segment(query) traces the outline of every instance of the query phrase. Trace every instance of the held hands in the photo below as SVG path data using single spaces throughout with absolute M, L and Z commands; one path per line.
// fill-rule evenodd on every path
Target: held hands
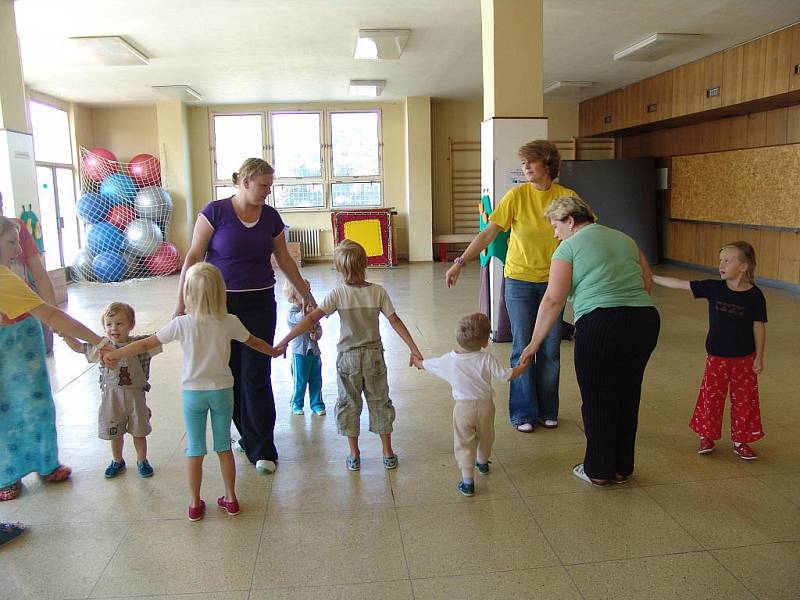
M 412 366 L 418 368 L 416 369 L 423 370 L 423 362 L 424 358 L 420 355 L 412 353 L 410 355 L 409 364 L 410 368 Z
M 535 355 L 538 350 L 538 346 L 534 346 L 533 343 L 526 346 L 521 355 L 519 360 L 519 364 L 529 365 L 532 360 L 534 360 Z

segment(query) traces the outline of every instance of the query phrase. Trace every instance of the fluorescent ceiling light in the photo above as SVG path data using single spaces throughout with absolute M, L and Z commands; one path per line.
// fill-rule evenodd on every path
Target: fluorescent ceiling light
M 596 82 L 586 81 L 578 81 L 560 80 L 551 83 L 544 88 L 543 93 L 553 96 L 571 96 L 579 92 L 584 89 L 594 86 Z
M 348 95 L 355 96 L 376 97 L 380 95 L 385 87 L 386 81 L 384 80 L 350 80 Z
M 166 85 L 162 86 L 151 86 L 151 89 L 158 95 L 162 97 L 185 102 L 195 102 L 202 101 L 202 95 L 187 85 Z
M 405 46 L 411 30 L 389 30 L 377 29 L 367 30 L 359 30 L 354 56 L 357 59 L 373 59 L 394 60 L 399 59 Z
M 108 66 L 125 66 L 149 64 L 149 57 L 119 36 L 96 36 L 92 37 L 73 37 L 69 38 L 95 60 L 101 64 Z
M 703 36 L 699 34 L 673 33 L 653 33 L 647 37 L 625 48 L 614 53 L 612 58 L 616 60 L 643 61 L 650 62 L 658 60 L 672 53 L 682 45 L 697 40 Z

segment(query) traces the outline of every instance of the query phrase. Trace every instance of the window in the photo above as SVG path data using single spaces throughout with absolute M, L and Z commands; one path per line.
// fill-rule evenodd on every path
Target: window
M 62 109 L 31 100 L 29 107 L 33 132 L 35 156 L 36 162 L 54 163 L 68 165 L 72 165 L 71 141 L 68 114 Z
M 275 180 L 269 202 L 279 209 L 317 209 L 376 206 L 382 206 L 382 178 L 380 110 L 345 111 L 323 110 L 319 111 L 275 111 L 253 114 L 217 114 L 212 116 L 212 146 L 214 170 L 214 195 L 217 199 L 227 197 L 233 193 L 231 175 L 246 157 L 261 156 L 275 167 Z M 264 133 L 269 141 L 268 147 L 263 145 Z

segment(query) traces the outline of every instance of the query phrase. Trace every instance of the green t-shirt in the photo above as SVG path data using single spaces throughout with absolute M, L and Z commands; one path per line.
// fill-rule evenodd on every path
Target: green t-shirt
M 590 224 L 581 229 L 571 237 L 561 242 L 553 255 L 553 260 L 562 260 L 572 264 L 572 283 L 569 300 L 573 305 L 576 322 L 585 314 L 597 308 L 628 306 L 654 306 L 651 298 L 644 288 L 644 279 L 639 257 L 639 249 L 635 241 L 622 232 L 597 224 Z

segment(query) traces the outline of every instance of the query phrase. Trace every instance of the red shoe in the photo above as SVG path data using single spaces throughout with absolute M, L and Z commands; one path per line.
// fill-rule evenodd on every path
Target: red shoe
M 757 459 L 758 455 L 745 443 L 739 444 L 734 444 L 734 453 L 744 460 L 750 460 Z
M 197 521 L 203 518 L 205 511 L 206 507 L 205 502 L 201 500 L 199 506 L 195 507 L 190 506 L 188 510 L 188 517 L 190 521 Z
M 217 500 L 218 507 L 222 509 L 227 511 L 228 515 L 233 516 L 238 515 L 240 511 L 238 500 L 226 501 L 224 495 Z
M 57 483 L 62 482 L 66 480 L 70 477 L 72 472 L 70 467 L 66 465 L 60 464 L 52 473 L 42 476 L 43 480 L 49 483 Z
M 704 454 L 709 453 L 715 449 L 715 445 L 713 440 L 701 436 L 697 452 L 699 454 Z
M 0 502 L 7 501 L 15 499 L 19 496 L 21 492 L 22 486 L 21 479 L 5 487 L 0 488 Z

